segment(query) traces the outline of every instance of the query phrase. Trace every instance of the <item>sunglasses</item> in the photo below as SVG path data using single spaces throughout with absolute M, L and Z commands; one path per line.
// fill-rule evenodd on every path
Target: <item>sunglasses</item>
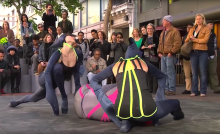
M 44 28 L 42 27 L 37 27 L 40 28 Z
M 123 37 L 116 37 L 121 39 Z

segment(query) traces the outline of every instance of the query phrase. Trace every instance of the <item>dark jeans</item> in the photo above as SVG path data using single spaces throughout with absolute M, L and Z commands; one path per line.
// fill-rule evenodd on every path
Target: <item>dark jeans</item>
M 158 87 L 158 83 L 156 77 L 152 76 L 148 71 L 147 76 L 147 82 L 149 89 L 151 92 L 155 92 L 156 93 Z M 149 62 L 157 68 L 159 69 L 159 62 L 153 62 L 149 61 L 149 58 L 145 57 L 144 60 L 145 62 Z
M 153 121 L 157 122 L 160 119 L 164 117 L 172 112 L 174 112 L 180 107 L 180 103 L 179 100 L 174 99 L 170 99 L 168 100 L 156 101 L 157 111 L 153 116 L 149 117 L 144 117 L 137 119 L 131 119 L 129 120 L 141 123 L 146 123 L 148 121 Z
M 0 87 L 2 90 L 7 83 L 10 78 L 10 74 L 8 73 L 1 72 L 0 75 Z
M 197 94 L 198 94 L 198 79 L 199 69 L 200 71 L 201 76 L 200 81 L 200 93 L 202 94 L 206 94 L 207 88 L 207 71 L 208 57 L 208 53 L 205 51 L 193 50 L 193 52 L 191 52 L 190 57 L 191 66 L 192 70 L 192 93 Z
M 11 89 L 13 89 L 15 88 L 14 85 L 16 79 L 16 87 L 17 89 L 20 85 L 21 76 L 21 72 L 20 71 L 16 73 L 11 73 Z

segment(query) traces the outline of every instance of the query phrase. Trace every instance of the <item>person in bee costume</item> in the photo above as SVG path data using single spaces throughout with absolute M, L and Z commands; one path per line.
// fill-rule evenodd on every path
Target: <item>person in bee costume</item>
M 36 102 L 45 98 L 47 99 L 51 106 L 55 115 L 59 115 L 59 107 L 57 98 L 55 92 L 55 88 L 58 87 L 60 91 L 62 98 L 62 103 L 61 110 L 63 114 L 67 114 L 68 110 L 68 102 L 66 93 L 64 87 L 64 80 L 69 81 L 71 78 L 72 74 L 73 74 L 75 81 L 75 87 L 76 91 L 75 92 L 81 87 L 80 82 L 80 67 L 82 64 L 83 56 L 82 52 L 78 49 L 73 48 L 76 46 L 75 37 L 74 35 L 68 34 L 70 35 L 66 35 L 65 42 L 67 43 L 62 43 L 65 41 L 58 42 L 52 45 L 51 47 L 56 47 L 54 48 L 62 47 L 62 48 L 54 52 L 49 60 L 48 64 L 45 71 L 40 74 L 39 77 L 38 81 L 41 88 L 37 90 L 34 94 L 28 95 L 27 95 L 16 101 L 12 100 L 10 102 L 9 106 L 11 107 L 15 107 L 19 105 L 20 104 L 30 102 Z
M 95 94 L 103 109 L 115 124 L 119 127 L 121 132 L 128 132 L 134 125 L 139 124 L 144 124 L 149 121 L 153 121 L 153 123 L 157 123 L 159 119 L 163 118 L 170 113 L 173 115 L 173 120 L 179 120 L 184 118 L 184 114 L 181 109 L 179 100 L 175 99 L 170 99 L 166 100 L 164 96 L 164 89 L 165 85 L 166 77 L 161 71 L 148 62 L 145 63 L 141 58 L 141 52 L 137 47 L 135 43 L 133 38 L 129 38 L 129 45 L 126 54 L 125 59 L 121 58 L 118 62 L 109 66 L 105 69 L 92 78 L 90 84 L 93 89 Z M 116 77 L 116 81 L 118 90 L 117 98 L 114 105 L 103 91 L 101 86 L 100 86 L 99 82 L 114 75 Z M 152 75 L 158 79 L 158 89 L 154 102 L 154 100 L 147 86 L 146 73 L 148 72 Z

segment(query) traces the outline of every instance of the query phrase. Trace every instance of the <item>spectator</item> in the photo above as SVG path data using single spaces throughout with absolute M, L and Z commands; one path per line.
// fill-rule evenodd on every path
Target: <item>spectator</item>
M 144 36 L 143 34 L 143 40 L 141 46 L 141 50 L 143 53 L 143 58 L 145 62 L 149 62 L 156 67 L 159 68 L 159 58 L 157 52 L 159 42 L 159 38 L 155 32 L 155 28 L 153 24 L 151 23 L 150 23 L 146 26 L 147 30 L 147 32 Z M 150 92 L 154 92 L 152 93 L 156 94 L 158 87 L 157 79 L 148 73 L 147 74 L 147 81 Z
M 73 26 L 71 21 L 67 19 L 68 15 L 68 14 L 67 10 L 63 10 L 62 13 L 62 18 L 63 20 L 58 23 L 58 26 L 62 28 L 63 29 L 63 33 L 68 34 L 66 33 L 72 34 L 73 30 Z
M 142 40 L 142 34 L 139 30 L 138 28 L 134 28 L 132 34 L 133 37 L 138 48 L 140 49 L 142 42 L 143 38 Z
M 115 51 L 111 49 L 107 63 L 107 66 L 112 65 L 110 64 L 114 63 L 114 61 Z M 113 45 L 117 43 L 117 36 L 116 38 L 117 34 L 116 32 L 113 32 L 111 36 L 111 48 L 112 46 Z
M 6 37 L 8 39 L 8 43 L 4 44 L 4 50 L 6 51 L 7 48 L 12 44 L 13 44 L 15 38 L 13 30 L 11 30 L 8 22 L 6 21 L 4 21 L 3 24 L 3 29 L 0 30 L 0 39 Z
M 8 51 L 7 60 L 8 64 L 11 71 L 11 93 L 19 93 L 19 89 L 21 76 L 20 64 L 19 57 L 16 55 L 17 49 L 15 46 L 10 46 L 9 48 L 8 46 L 7 53 Z M 16 81 L 16 87 L 14 87 L 15 79 Z
M 21 35 L 25 41 L 26 43 L 24 44 L 28 45 L 31 41 L 31 35 L 34 34 L 33 26 L 31 22 L 28 21 L 28 18 L 26 14 L 22 14 L 21 17 L 21 26 L 20 24 Z
M 94 56 L 93 56 L 90 58 L 88 60 L 86 64 L 86 67 L 88 71 L 89 72 L 87 76 L 89 81 L 91 81 L 92 77 L 93 77 L 98 73 L 105 69 L 106 67 L 106 61 L 102 58 L 100 57 L 101 53 L 101 50 L 99 49 L 95 49 L 94 52 Z M 107 83 L 107 79 L 106 79 L 102 81 L 102 86 L 106 85 Z
M 39 52 L 39 60 L 40 64 L 38 66 L 38 74 L 42 73 L 46 68 L 47 64 L 49 60 L 49 59 L 53 53 L 52 48 L 48 48 L 53 44 L 54 40 L 54 39 L 53 35 L 49 34 L 47 34 L 44 39 L 44 42 L 40 45 Z
M 59 25 L 56 30 L 57 34 L 55 41 L 59 39 L 61 36 L 61 38 L 65 38 L 65 34 L 64 34 L 62 29 Z
M 32 37 L 32 41 L 33 42 L 29 43 L 28 47 L 27 58 L 30 59 L 33 69 L 33 71 L 35 75 L 37 74 L 38 64 L 39 46 L 40 48 L 39 40 L 39 36 L 37 35 L 33 35 Z
M 141 31 L 142 35 L 146 35 L 147 33 L 146 26 L 142 26 L 141 29 Z
M 207 44 L 209 39 L 211 30 L 206 25 L 206 23 L 205 18 L 203 14 L 197 14 L 195 18 L 195 22 L 194 26 L 190 30 L 185 41 L 186 42 L 187 42 L 191 39 L 193 42 L 193 50 L 190 55 L 190 59 L 192 71 L 192 89 L 190 97 L 191 96 L 195 96 L 199 95 L 198 86 L 198 72 L 199 70 L 201 75 L 200 82 L 200 95 L 201 97 L 205 97 L 206 96 L 207 86 L 207 73 L 208 55 L 208 51 L 207 53 L 208 48 Z
M 38 29 L 40 32 L 36 35 L 38 35 L 40 39 L 39 39 L 42 43 L 43 41 L 43 40 L 47 33 L 44 29 L 44 26 L 42 24 L 38 24 Z
M 57 22 L 57 17 L 56 17 L 54 9 L 53 11 L 53 6 L 51 4 L 47 4 L 46 7 L 46 11 L 43 15 L 42 19 L 44 22 L 44 30 L 47 31 L 49 26 L 57 27 L 55 25 L 56 20 Z
M 208 48 L 208 57 L 209 55 L 208 60 L 208 80 L 211 87 L 214 91 L 214 93 L 220 93 L 219 80 L 218 81 L 217 68 L 217 41 L 216 36 L 213 30 L 213 23 L 214 22 L 211 21 L 207 22 L 207 27 L 211 29 L 211 33 L 208 43 L 207 42 Z
M 93 54 L 94 48 L 91 48 L 91 46 L 94 46 L 92 45 L 98 41 L 98 34 L 97 30 L 93 29 L 92 31 L 91 29 L 91 34 L 93 38 L 90 40 L 89 45 L 91 53 L 91 56 L 93 56 Z
M 17 48 L 17 50 L 16 54 L 19 58 L 23 58 L 23 48 L 24 47 L 20 46 L 20 40 L 19 39 L 15 39 L 14 43 L 16 48 Z
M 88 56 L 89 56 L 89 48 L 88 41 L 87 43 L 84 39 L 84 33 L 80 31 L 79 33 L 78 31 L 78 39 L 76 41 L 77 45 L 79 45 L 81 47 L 83 55 L 83 60 L 86 61 Z
M 4 60 L 4 51 L 2 50 L 0 50 L 0 82 L 1 94 L 5 94 L 4 90 L 3 89 L 6 84 L 9 80 L 10 78 L 10 74 L 8 68 L 9 70 L 7 62 Z
M 173 19 L 171 15 L 168 15 L 164 17 L 162 23 L 163 23 L 163 27 L 165 27 L 165 28 L 160 35 L 158 50 L 157 49 L 158 54 L 161 59 L 161 68 L 162 72 L 166 74 L 168 76 L 166 79 L 166 85 L 165 89 L 166 91 L 166 95 L 175 95 L 176 93 L 176 80 L 175 65 L 177 61 L 176 57 L 176 53 L 180 50 L 181 44 L 181 39 L 179 31 L 174 27 L 173 28 L 172 23 Z
M 183 57 L 181 54 L 180 57 L 181 63 L 183 63 L 183 68 L 185 76 L 186 90 L 183 91 L 182 94 L 191 94 L 191 88 L 192 84 L 191 75 L 192 70 L 191 68 L 190 57 Z M 185 40 L 187 36 L 189 31 L 193 26 L 193 24 L 191 23 L 187 25 L 187 33 L 182 39 L 182 44 L 186 43 L 185 42 Z
M 53 35 L 54 38 L 57 37 L 57 33 L 55 27 L 51 26 L 49 26 L 48 29 L 48 33 L 52 35 Z
M 106 40 L 106 35 L 103 31 L 99 31 L 98 34 L 99 39 L 97 41 L 93 41 L 96 43 L 93 43 L 92 47 L 91 45 L 92 49 L 95 48 L 93 49 L 99 48 L 101 51 L 101 58 L 105 60 L 105 61 L 107 60 L 107 56 L 110 52 L 111 46 L 109 42 L 107 41 Z
M 117 36 L 116 42 L 111 44 L 111 50 L 114 51 L 114 63 L 118 62 L 120 58 L 120 57 L 125 58 L 125 54 L 128 46 L 126 43 L 124 43 L 123 35 L 120 31 L 119 33 L 118 31 Z

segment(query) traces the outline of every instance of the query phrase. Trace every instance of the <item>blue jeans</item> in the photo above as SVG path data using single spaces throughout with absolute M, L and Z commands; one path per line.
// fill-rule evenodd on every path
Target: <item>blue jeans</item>
M 175 56 L 170 57 L 166 56 L 162 56 L 161 59 L 161 70 L 165 75 L 166 73 L 166 83 L 165 90 L 174 91 L 175 91 L 176 81 L 175 65 L 177 60 Z
M 200 83 L 200 93 L 202 94 L 206 94 L 207 88 L 207 71 L 208 57 L 208 53 L 206 51 L 202 51 L 197 50 L 193 51 L 190 55 L 190 59 L 192 71 L 192 93 L 196 94 L 197 96 L 198 94 L 198 77 L 199 69 L 201 74 Z

